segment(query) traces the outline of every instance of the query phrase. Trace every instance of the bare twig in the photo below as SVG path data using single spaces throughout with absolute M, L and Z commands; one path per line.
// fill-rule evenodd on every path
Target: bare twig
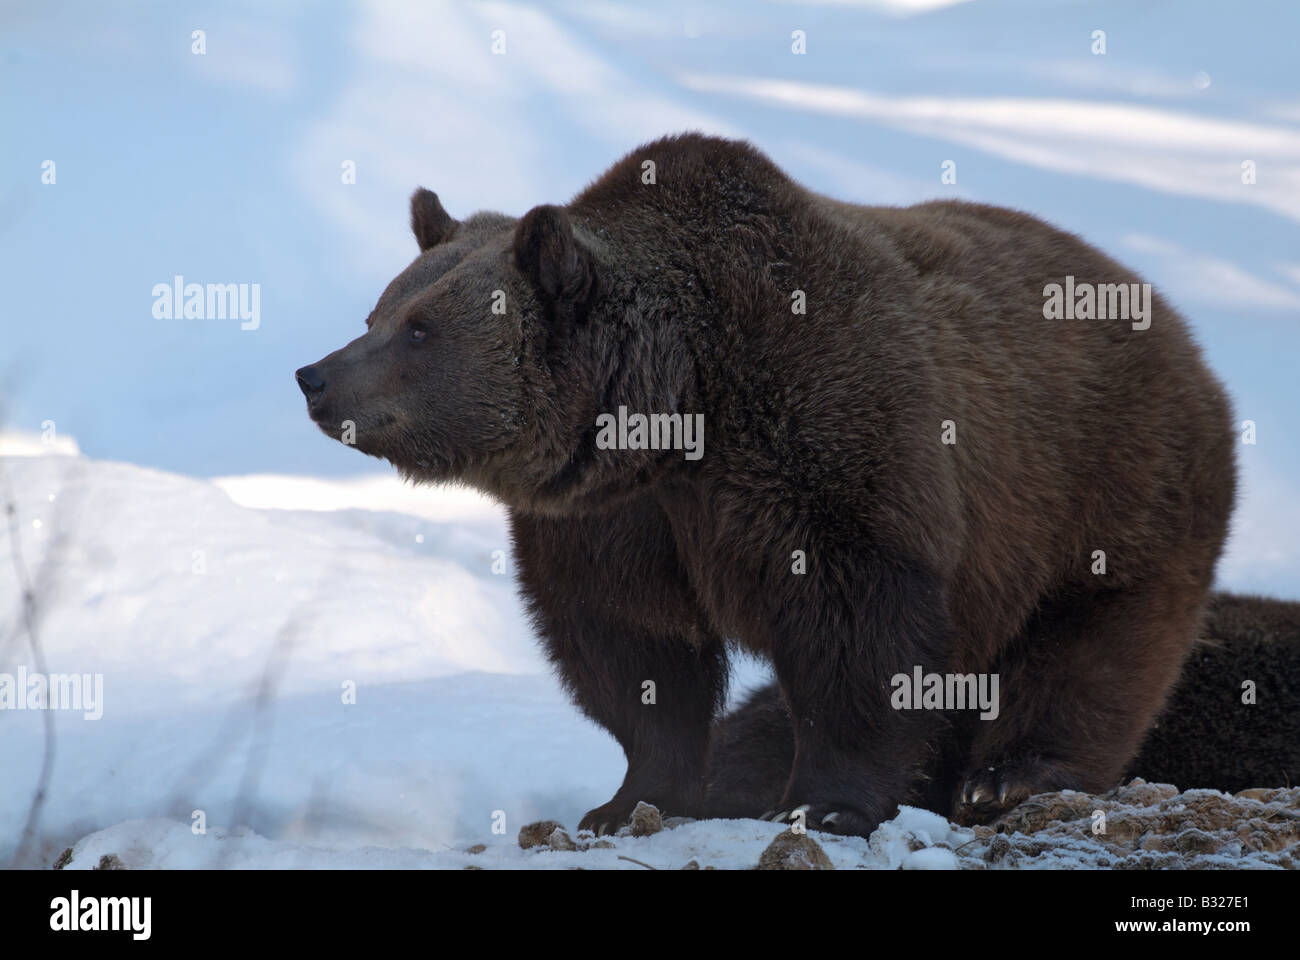
M 0 458 L 0 482 L 3 486 L 3 497 L 13 564 L 20 593 L 20 613 L 14 636 L 25 630 L 27 636 L 35 669 L 42 676 L 48 676 L 37 625 L 36 593 L 29 576 L 21 545 L 17 505 L 3 460 Z M 16 867 L 23 863 L 35 838 L 46 801 L 56 755 L 56 736 L 54 715 L 50 704 L 46 703 L 43 711 L 44 745 L 41 768 L 18 844 L 11 859 L 11 866 Z
M 253 805 L 253 799 L 264 769 L 269 745 L 272 717 L 271 707 L 276 691 L 292 650 L 293 640 L 298 628 L 299 619 L 296 613 L 291 615 L 279 632 L 261 675 L 253 705 L 252 730 L 248 752 L 236 799 L 231 825 L 238 826 L 247 820 Z M 216 866 L 226 867 L 231 853 L 228 845 L 222 845 Z
M 659 869 L 641 861 L 633 858 L 622 855 L 618 855 L 617 859 L 628 861 L 644 867 L 651 870 L 657 870 Z

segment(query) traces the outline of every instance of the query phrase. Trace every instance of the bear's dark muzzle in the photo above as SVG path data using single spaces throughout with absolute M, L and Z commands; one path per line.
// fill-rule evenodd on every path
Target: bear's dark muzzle
M 319 399 L 325 388 L 326 383 L 319 369 L 314 365 L 308 365 L 296 371 L 296 380 L 302 392 L 310 405 Z

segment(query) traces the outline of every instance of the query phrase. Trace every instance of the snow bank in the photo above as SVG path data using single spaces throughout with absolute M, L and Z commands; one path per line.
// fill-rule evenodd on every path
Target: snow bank
M 57 757 L 40 854 L 121 820 L 204 811 L 212 825 L 246 824 L 273 840 L 305 838 L 341 846 L 418 844 L 435 848 L 487 833 L 495 809 L 516 823 L 543 815 L 575 818 L 618 784 L 622 753 L 608 736 L 577 714 L 548 673 L 519 604 L 508 565 L 508 541 L 502 512 L 459 491 L 409 491 L 442 506 L 423 515 L 356 509 L 253 509 L 238 504 L 216 483 L 75 456 L 6 456 L 0 464 L 16 497 L 22 553 L 38 598 L 39 631 L 48 673 L 102 676 L 103 716 L 90 721 L 82 711 L 56 710 Z M 13 851 L 44 749 L 41 710 L 0 710 L 0 863 Z M 0 672 L 36 671 L 25 635 L 16 632 L 19 596 L 6 538 L 0 568 Z M 374 483 L 337 484 L 336 500 Z M 320 497 L 329 484 L 308 481 L 303 498 Z M 267 483 L 232 484 L 245 497 Z
M 48 866 L 62 849 L 95 830 L 162 816 L 189 829 L 194 811 L 202 811 L 214 837 L 242 825 L 269 843 L 317 849 L 324 862 L 372 862 L 367 846 L 453 850 L 487 839 L 502 816 L 512 836 L 526 821 L 552 817 L 571 823 L 614 792 L 623 772 L 622 752 L 607 734 L 578 714 L 549 672 L 515 592 L 504 513 L 498 506 L 462 488 L 413 488 L 385 475 L 340 481 L 284 477 L 236 477 L 209 481 L 80 457 L 71 439 L 52 452 L 35 438 L 9 434 L 0 448 L 0 467 L 16 499 L 21 551 L 38 599 L 39 631 L 48 673 L 102 678 L 102 718 L 74 710 L 54 710 L 58 752 L 36 862 Z M 43 756 L 42 710 L 0 709 L 0 862 L 6 862 L 16 846 Z M 25 634 L 18 632 L 18 593 L 6 534 L 0 532 L 0 673 L 36 672 Z M 742 662 L 738 691 L 763 672 Z

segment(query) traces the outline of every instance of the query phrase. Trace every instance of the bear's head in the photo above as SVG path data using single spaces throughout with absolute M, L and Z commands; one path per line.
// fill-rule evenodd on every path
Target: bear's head
M 480 213 L 459 222 L 448 215 L 434 193 L 419 188 L 411 199 L 411 223 L 421 254 L 387 286 L 367 320 L 367 332 L 339 350 L 295 373 L 313 421 L 329 436 L 391 462 L 406 478 L 418 481 L 465 481 L 510 503 L 545 508 L 545 502 L 580 496 L 570 488 L 592 486 L 591 476 L 576 484 L 575 463 L 600 411 L 607 408 L 620 352 L 612 328 L 626 325 L 594 323 L 591 314 L 604 289 L 596 259 L 602 240 L 576 229 L 564 207 L 538 206 L 517 220 L 498 213 Z

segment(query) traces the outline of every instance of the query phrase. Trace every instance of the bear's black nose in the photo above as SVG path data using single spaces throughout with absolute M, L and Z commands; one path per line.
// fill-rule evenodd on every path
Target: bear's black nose
M 296 381 L 307 400 L 311 401 L 318 397 L 325 387 L 325 382 L 317 367 L 309 365 L 296 371 Z

